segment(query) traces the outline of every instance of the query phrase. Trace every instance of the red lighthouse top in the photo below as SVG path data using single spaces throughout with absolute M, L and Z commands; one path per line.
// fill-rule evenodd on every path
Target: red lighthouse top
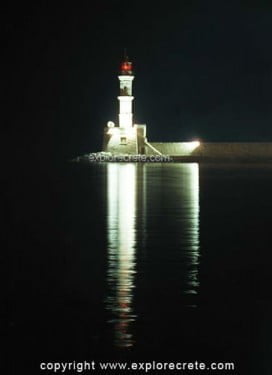
M 132 62 L 129 62 L 127 56 L 126 58 L 121 64 L 120 71 L 121 75 L 133 75 L 133 71 Z

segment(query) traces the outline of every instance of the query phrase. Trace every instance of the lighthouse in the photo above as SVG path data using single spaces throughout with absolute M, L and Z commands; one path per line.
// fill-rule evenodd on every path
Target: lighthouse
M 119 104 L 119 128 L 131 129 L 133 126 L 133 116 L 132 105 L 134 97 L 132 95 L 132 86 L 134 78 L 133 71 L 132 62 L 129 62 L 126 56 L 125 61 L 121 62 L 120 73 L 118 77 L 120 84 L 120 95 L 118 96 Z
M 133 117 L 133 105 L 134 97 L 132 94 L 132 89 L 134 77 L 133 65 L 126 55 L 119 67 L 118 79 L 119 81 L 119 93 L 118 100 L 119 104 L 118 125 L 117 125 L 112 121 L 108 121 L 106 128 L 104 129 L 103 146 L 103 151 L 116 155 L 136 155 L 145 153 L 146 135 L 146 124 L 135 124 Z

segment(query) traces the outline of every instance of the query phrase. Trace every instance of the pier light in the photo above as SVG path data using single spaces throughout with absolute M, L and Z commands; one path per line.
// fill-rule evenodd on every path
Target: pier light
M 200 146 L 200 141 L 196 140 L 192 142 L 191 142 L 193 147 L 196 148 Z
M 190 153 L 194 151 L 194 150 L 200 146 L 200 141 L 196 140 L 191 142 L 186 142 L 185 145 L 184 143 L 186 151 Z

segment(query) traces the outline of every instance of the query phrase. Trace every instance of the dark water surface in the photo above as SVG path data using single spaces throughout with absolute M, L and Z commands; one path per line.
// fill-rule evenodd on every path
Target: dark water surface
M 39 362 L 53 360 L 71 361 L 78 360 L 118 359 L 184 361 L 194 360 L 213 361 L 235 361 L 238 374 L 272 374 L 271 358 L 272 354 L 271 252 L 272 214 L 272 165 L 206 165 L 174 163 L 154 164 L 113 163 L 94 165 L 70 163 L 53 176 L 37 176 L 34 172 L 25 180 L 15 181 L 17 186 L 10 189 L 9 198 L 11 211 L 9 237 L 12 265 L 10 282 L 11 310 L 9 321 L 12 373 L 39 373 Z

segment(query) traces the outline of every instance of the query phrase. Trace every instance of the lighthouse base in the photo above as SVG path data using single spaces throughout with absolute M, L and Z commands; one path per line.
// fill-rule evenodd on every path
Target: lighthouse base
M 147 143 L 146 134 L 146 125 L 141 125 L 135 124 L 132 128 L 111 127 L 107 127 L 104 129 L 103 144 L 103 152 L 109 152 L 113 155 L 135 155 L 146 154 L 146 141 Z

